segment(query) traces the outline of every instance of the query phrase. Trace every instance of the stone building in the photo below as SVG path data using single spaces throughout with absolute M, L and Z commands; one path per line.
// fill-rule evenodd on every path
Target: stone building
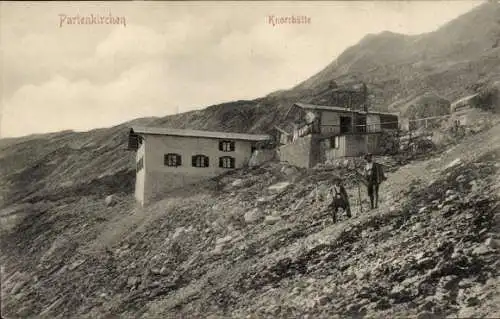
M 259 142 L 265 142 L 270 140 L 270 136 L 262 135 L 217 132 L 150 127 L 133 127 L 129 133 L 129 149 L 136 151 L 136 173 L 135 196 L 140 205 L 144 205 L 164 196 L 166 192 L 216 176 L 228 170 L 246 166 Z
M 285 116 L 286 120 L 291 121 L 294 127 L 290 143 L 283 145 L 279 148 L 280 160 L 288 162 L 293 165 L 304 167 L 312 167 L 319 163 L 339 158 L 359 156 L 368 153 L 378 154 L 384 149 L 382 135 L 383 131 L 395 131 L 399 130 L 398 115 L 392 113 L 376 112 L 370 112 L 362 110 L 331 106 L 325 106 L 299 103 L 295 103 L 289 110 Z

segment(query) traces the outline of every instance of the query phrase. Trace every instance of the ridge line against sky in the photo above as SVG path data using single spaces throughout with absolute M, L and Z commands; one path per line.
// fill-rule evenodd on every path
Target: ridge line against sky
M 385 31 L 407 34 L 420 34 L 434 31 L 444 24 L 481 4 L 477 1 L 403 2 L 283 2 L 273 3 L 251 2 L 192 3 L 170 2 L 122 2 L 40 3 L 0 2 L 0 38 L 2 50 L 0 61 L 2 67 L 0 131 L 2 138 L 70 129 L 79 131 L 115 125 L 138 117 L 161 116 L 193 110 L 224 102 L 262 97 L 274 91 L 291 88 L 323 69 L 347 48 L 355 44 L 367 34 Z M 309 18 L 309 23 L 272 24 L 270 16 L 281 17 L 293 16 Z M 95 16 L 104 17 L 103 23 L 96 23 Z

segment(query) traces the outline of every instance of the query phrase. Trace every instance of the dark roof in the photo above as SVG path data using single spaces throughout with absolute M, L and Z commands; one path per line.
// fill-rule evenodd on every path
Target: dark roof
M 397 113 L 382 112 L 374 111 L 368 111 L 368 112 L 357 110 L 352 110 L 348 108 L 335 106 L 327 106 L 310 104 L 302 103 L 295 103 L 287 112 L 285 116 L 286 117 L 288 116 L 292 109 L 296 106 L 306 110 L 320 110 L 336 112 L 341 112 L 363 114 L 369 115 L 367 114 L 384 115 L 399 116 L 399 114 Z
M 480 94 L 476 93 L 462 98 L 454 102 L 450 105 L 451 111 L 452 112 L 453 112 L 459 109 L 464 108 L 470 107 L 470 102 Z
M 310 104 L 302 103 L 295 103 L 295 105 L 299 106 L 299 107 L 304 109 L 319 110 L 333 111 L 342 112 L 352 112 L 352 110 L 344 107 L 332 106 L 326 106 Z
M 154 127 L 134 126 L 130 133 L 138 135 L 161 135 L 172 136 L 195 137 L 236 140 L 259 141 L 266 141 L 271 139 L 271 137 L 267 135 L 248 134 L 238 133 L 225 132 L 205 131 L 199 130 L 177 129 L 161 127 Z

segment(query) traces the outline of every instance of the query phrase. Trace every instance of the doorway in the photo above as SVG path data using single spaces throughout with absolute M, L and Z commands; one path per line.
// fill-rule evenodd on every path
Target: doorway
M 340 119 L 340 132 L 341 134 L 348 133 L 351 131 L 352 125 L 352 121 L 351 117 L 347 117 L 341 116 Z

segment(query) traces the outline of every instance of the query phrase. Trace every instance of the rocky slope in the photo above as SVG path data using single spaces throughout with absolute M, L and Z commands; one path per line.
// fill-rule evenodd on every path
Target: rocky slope
M 434 32 L 417 36 L 406 36 L 386 32 L 381 34 L 368 36 L 356 45 L 348 49 L 334 62 L 322 71 L 291 90 L 283 90 L 252 101 L 238 101 L 211 106 L 203 110 L 159 118 L 140 119 L 111 128 L 79 133 L 69 131 L 46 135 L 40 135 L 11 139 L 0 139 L 0 207 L 24 199 L 28 196 L 39 198 L 43 192 L 68 187 L 81 188 L 92 182 L 107 185 L 106 177 L 116 174 L 128 178 L 127 184 L 132 183 L 133 154 L 126 151 L 126 133 L 130 125 L 137 123 L 183 128 L 202 129 L 241 132 L 270 133 L 274 124 L 282 124 L 285 111 L 296 101 L 317 102 L 329 95 L 328 87 L 333 79 L 341 86 L 354 80 L 363 80 L 367 83 L 373 108 L 389 109 L 403 112 L 414 103 L 410 103 L 428 91 L 450 101 L 472 92 L 499 87 L 500 48 L 496 45 L 500 32 L 498 20 L 500 4 L 485 3 Z M 500 108 L 500 91 L 494 91 L 496 97 L 483 99 L 488 103 Z M 431 109 L 431 113 L 441 114 L 442 110 Z M 30 180 L 25 176 L 34 176 Z
M 375 104 L 379 106 L 394 103 L 394 110 L 400 110 L 407 101 L 427 92 L 432 92 L 452 101 L 467 94 L 463 91 L 474 93 L 474 83 L 491 84 L 499 80 L 499 67 L 500 7 L 499 3 L 484 3 L 473 10 L 450 22 L 434 32 L 413 36 L 409 36 L 387 32 L 376 35 L 368 35 L 356 45 L 348 49 L 322 71 L 297 86 L 293 91 L 312 90 L 324 86 L 328 81 L 355 78 L 367 82 L 371 91 L 375 94 Z
M 367 81 L 376 105 L 393 102 L 392 109 L 403 110 L 408 103 L 429 90 L 449 101 L 495 83 L 499 73 L 497 4 L 485 4 L 433 33 L 412 37 L 385 33 L 368 37 L 347 51 L 323 71 L 292 90 L 282 91 L 251 101 L 240 101 L 211 106 L 206 109 L 162 118 L 140 119 L 111 128 L 79 133 L 70 131 L 12 139 L 0 139 L 0 199 L 2 287 L 2 312 L 7 317 L 110 317 L 114 314 L 127 317 L 164 318 L 176 313 L 189 317 L 224 316 L 289 317 L 299 315 L 318 317 L 361 315 L 376 317 L 411 315 L 428 311 L 439 314 L 495 315 L 497 301 L 498 239 L 498 125 L 433 158 L 395 167 L 383 189 L 384 202 L 380 209 L 334 225 L 321 212 L 325 203 L 315 202 L 312 193 L 319 181 L 327 179 L 330 173 L 318 170 L 302 171 L 276 164 L 249 171 L 240 171 L 225 177 L 220 185 L 200 185 L 194 189 L 180 190 L 146 211 L 136 209 L 132 197 L 134 177 L 134 154 L 125 150 L 128 127 L 135 123 L 187 128 L 248 132 L 268 132 L 273 124 L 281 123 L 283 111 L 296 101 L 314 102 L 322 97 L 332 78 L 339 83 L 356 78 Z M 349 185 L 354 211 L 359 212 L 357 185 Z M 462 159 L 452 167 L 444 167 L 458 158 Z M 114 196 L 108 205 L 104 200 L 109 194 Z
M 276 163 L 250 170 L 236 171 L 221 178 L 219 183 L 208 182 L 170 194 L 168 198 L 144 210 L 135 208 L 130 192 L 115 184 L 113 201 L 105 203 L 105 194 L 79 191 L 72 196 L 56 197 L 15 206 L 2 212 L 2 290 L 4 315 L 9 318 L 37 317 L 44 318 L 109 318 L 224 317 L 247 318 L 305 316 L 323 318 L 354 316 L 387 317 L 444 315 L 461 317 L 498 316 L 498 278 L 499 242 L 498 233 L 500 174 L 500 124 L 484 132 L 471 136 L 451 148 L 443 149 L 430 158 L 399 166 L 389 158 L 384 160 L 392 167 L 382 190 L 382 205 L 375 211 L 360 210 L 357 184 L 349 180 L 347 184 L 355 217 L 333 224 L 329 215 L 324 213 L 326 203 L 321 200 L 321 185 L 335 175 L 347 176 L 346 168 L 301 170 Z

